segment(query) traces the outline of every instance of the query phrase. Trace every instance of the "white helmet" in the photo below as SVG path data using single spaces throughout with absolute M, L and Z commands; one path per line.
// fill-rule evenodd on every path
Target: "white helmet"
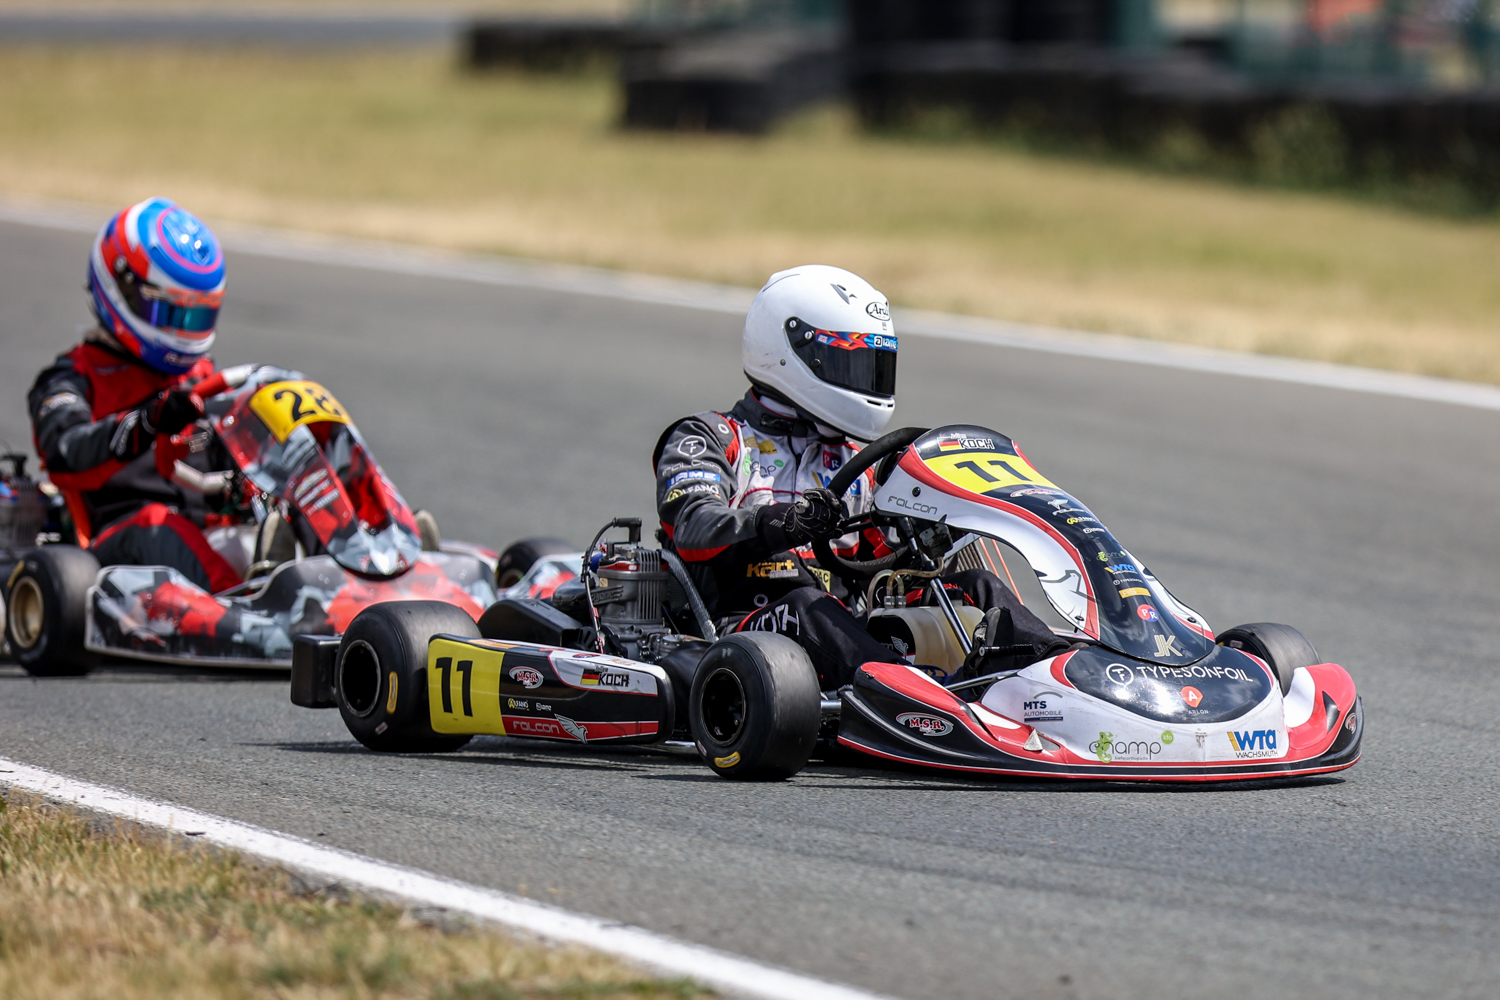
M 809 416 L 853 438 L 869 442 L 878 436 L 893 416 L 897 349 L 887 298 L 854 273 L 827 265 L 807 265 L 773 274 L 752 303 L 746 318 L 742 343 L 743 369 L 753 384 L 782 396 Z

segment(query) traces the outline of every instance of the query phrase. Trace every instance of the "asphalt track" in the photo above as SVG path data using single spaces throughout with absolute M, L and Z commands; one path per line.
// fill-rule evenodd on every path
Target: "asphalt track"
M 490 738 L 443 758 L 372 756 L 348 739 L 335 713 L 298 710 L 286 701 L 285 680 L 120 668 L 80 680 L 32 681 L 0 666 L 0 755 L 903 997 L 1494 997 L 1500 984 L 1500 707 L 1496 684 L 1500 412 L 1293 384 L 911 337 L 901 367 L 901 423 L 979 422 L 1013 434 L 1041 470 L 1085 499 L 1155 574 L 1220 627 L 1252 620 L 1289 621 L 1356 676 L 1367 706 L 1365 759 L 1349 772 L 1288 787 L 1142 788 L 986 782 L 817 764 L 783 785 L 739 786 L 716 779 L 691 760 L 644 752 L 587 753 Z M 436 510 L 447 534 L 495 544 L 529 532 L 584 537 L 608 516 L 650 513 L 649 446 L 673 417 L 738 398 L 737 321 L 713 311 L 289 262 L 242 253 L 233 255 L 220 361 L 274 361 L 317 376 L 345 403 L 410 502 Z M 24 388 L 85 317 L 79 288 L 87 236 L 0 223 L 0 438 L 25 441 Z

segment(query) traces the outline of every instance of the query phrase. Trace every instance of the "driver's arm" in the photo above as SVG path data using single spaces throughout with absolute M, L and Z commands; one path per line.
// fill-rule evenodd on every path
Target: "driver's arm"
M 45 467 L 53 473 L 81 473 L 115 459 L 127 460 L 141 453 L 133 450 L 139 442 L 122 440 L 118 451 L 112 446 L 119 434 L 123 414 L 110 414 L 96 421 L 92 417 L 91 390 L 87 380 L 75 370 L 65 356 L 39 376 L 29 393 L 28 404 L 37 449 Z
M 771 554 L 759 531 L 760 508 L 731 508 L 736 479 L 726 448 L 734 445 L 699 419 L 689 418 L 678 423 L 664 436 L 657 458 L 657 506 L 661 524 L 683 561 L 703 563 L 718 559 L 751 561 Z

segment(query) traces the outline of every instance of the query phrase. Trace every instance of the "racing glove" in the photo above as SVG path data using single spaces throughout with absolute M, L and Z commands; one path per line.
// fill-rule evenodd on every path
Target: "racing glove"
M 120 419 L 110 445 L 111 452 L 117 459 L 130 460 L 145 452 L 158 434 L 175 435 L 204 415 L 202 401 L 186 389 L 165 389 L 136 408 L 126 412 Z
M 772 504 L 761 507 L 757 517 L 757 533 L 773 552 L 783 551 L 819 540 L 837 537 L 840 532 L 839 523 L 847 517 L 847 508 L 843 500 L 825 488 L 815 488 L 805 491 L 796 502 Z

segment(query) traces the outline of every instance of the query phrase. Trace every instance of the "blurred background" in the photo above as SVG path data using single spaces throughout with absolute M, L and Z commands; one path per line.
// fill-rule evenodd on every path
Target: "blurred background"
M 756 287 L 773 271 L 802 261 L 834 262 L 865 274 L 898 303 L 1011 320 L 1500 382 L 1500 0 L 382 0 L 84 1 L 40 5 L 0 0 L 0 196 L 115 206 L 166 193 L 218 225 L 247 223 L 667 274 Z

